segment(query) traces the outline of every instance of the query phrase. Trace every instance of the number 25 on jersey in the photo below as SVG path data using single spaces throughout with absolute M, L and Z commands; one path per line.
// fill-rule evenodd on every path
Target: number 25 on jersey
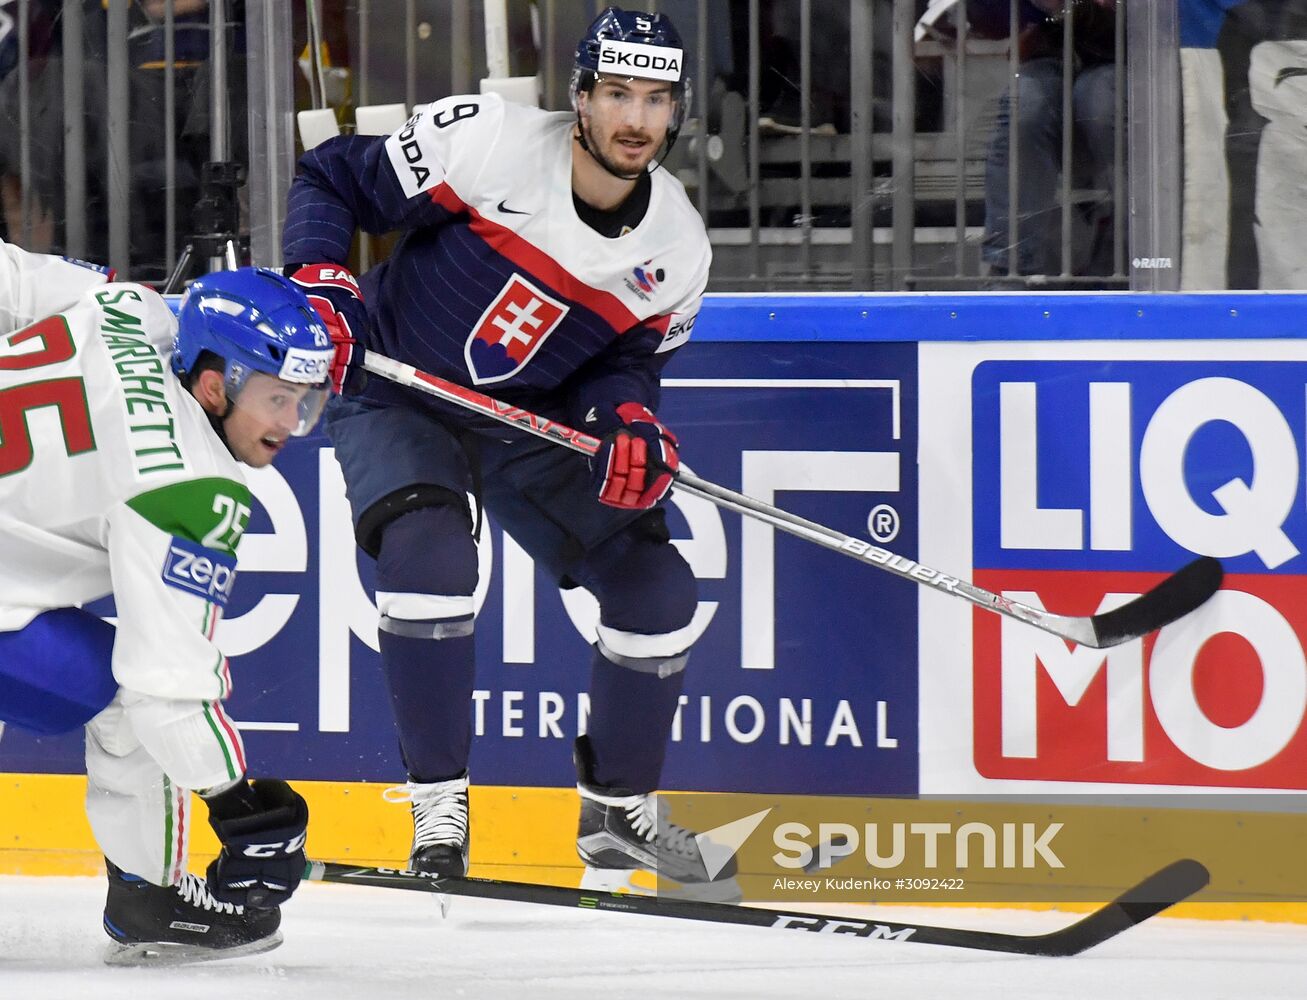
M 0 401 L 0 477 L 22 471 L 32 462 L 33 446 L 28 419 L 29 411 L 54 406 L 58 415 L 66 452 L 70 457 L 94 450 L 95 444 L 83 381 L 80 377 L 38 378 L 12 385 L 15 377 L 4 373 L 33 371 L 65 362 L 75 355 L 76 347 L 66 321 L 60 316 L 53 316 L 3 338 L 7 350 L 0 354 Z M 33 341 L 39 341 L 39 349 L 11 352 Z

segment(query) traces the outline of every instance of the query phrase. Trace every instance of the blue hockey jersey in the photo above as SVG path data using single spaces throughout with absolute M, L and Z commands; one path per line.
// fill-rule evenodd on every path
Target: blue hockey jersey
M 338 137 L 305 153 L 291 193 L 283 246 L 286 261 L 345 263 L 356 227 L 371 233 L 406 231 L 389 260 L 372 269 L 360 281 L 371 322 L 364 346 L 419 369 L 539 411 L 569 414 L 574 423 L 597 405 L 634 401 L 657 408 L 659 371 L 669 355 L 689 338 L 707 281 L 712 252 L 700 218 L 677 180 L 661 168 L 652 173 L 648 209 L 633 230 L 608 239 L 580 220 L 573 202 L 570 167 L 575 116 L 508 103 L 496 95 L 452 96 L 419 109 L 400 131 L 387 137 Z M 397 390 L 372 379 L 367 394 L 395 399 Z

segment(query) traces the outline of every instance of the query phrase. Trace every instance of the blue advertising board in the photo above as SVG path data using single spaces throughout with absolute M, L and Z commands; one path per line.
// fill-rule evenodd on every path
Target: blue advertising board
M 917 596 L 914 586 L 700 500 L 678 498 L 669 514 L 671 532 L 700 580 L 699 639 L 694 647 L 663 781 L 668 788 L 772 792 L 912 794 L 917 790 Z M 259 772 L 293 779 L 396 780 L 403 772 L 377 652 L 371 562 L 354 548 L 337 464 L 321 435 L 294 444 L 272 469 L 249 476 L 257 507 L 242 544 L 240 576 L 217 637 L 233 659 L 234 692 L 228 703 Z M 682 439 L 682 459 L 695 474 L 861 538 L 870 535 L 908 556 L 916 555 L 916 345 L 891 343 L 812 343 L 797 351 L 787 344 L 692 342 L 665 372 L 662 417 Z M 478 784 L 560 786 L 572 783 L 571 746 L 584 714 L 595 606 L 583 591 L 561 592 L 491 520 L 482 534 L 477 626 L 478 668 L 471 771 Z M 0 770 L 76 773 L 81 770 L 81 734 L 45 741 L 12 731 L 0 745 Z
M 675 498 L 668 523 L 700 582 L 699 639 L 694 648 L 664 777 L 668 789 L 910 795 L 989 790 L 1006 780 L 1300 787 L 1307 744 L 1307 609 L 1304 395 L 1302 295 L 895 295 L 710 296 L 692 340 L 667 368 L 661 414 L 681 438 L 683 460 L 695 474 L 1004 593 L 1079 615 L 1149 587 L 1196 553 L 1222 558 L 1228 583 L 1213 602 L 1160 636 L 1103 656 L 1043 644 L 1038 634 L 693 498 Z M 241 723 L 257 772 L 304 779 L 394 781 L 403 774 L 378 659 L 371 562 L 354 547 L 339 469 L 326 438 L 313 436 L 250 478 L 257 508 L 240 551 L 240 575 L 218 637 L 235 662 L 231 713 Z M 480 785 L 568 786 L 571 742 L 582 724 L 595 606 L 582 591 L 562 593 L 491 520 L 480 539 L 473 779 Z M 80 773 L 81 734 L 41 740 L 11 728 L 0 743 L 0 771 Z M 1107 684 L 1125 682 L 1128 698 L 1106 695 Z M 1011 702 L 1012 677 L 1029 702 Z

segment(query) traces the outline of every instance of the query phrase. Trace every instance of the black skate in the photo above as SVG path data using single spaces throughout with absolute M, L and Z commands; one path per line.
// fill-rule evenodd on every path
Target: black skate
M 457 778 L 431 783 L 410 782 L 384 790 L 383 797 L 390 802 L 410 802 L 414 823 L 414 833 L 409 862 L 409 870 L 440 876 L 467 876 L 469 864 L 469 849 L 468 776 L 466 772 Z
M 217 901 L 209 892 L 205 880 L 189 873 L 174 887 L 161 887 L 125 872 L 106 860 L 109 886 L 103 921 L 104 930 L 114 940 L 104 960 L 109 965 L 176 965 L 251 955 L 269 951 L 282 943 L 279 909 L 249 909 Z
M 580 888 L 600 891 L 650 893 L 652 888 L 635 880 L 638 872 L 647 872 L 658 878 L 657 891 L 676 897 L 727 903 L 739 902 L 742 898 L 734 858 L 727 860 L 718 871 L 709 873 L 694 833 L 662 817 L 654 793 L 635 793 L 623 788 L 598 786 L 593 779 L 593 758 L 588 739 L 584 735 L 576 741 L 576 758 L 581 808 L 577 840 L 578 854 L 587 867 Z

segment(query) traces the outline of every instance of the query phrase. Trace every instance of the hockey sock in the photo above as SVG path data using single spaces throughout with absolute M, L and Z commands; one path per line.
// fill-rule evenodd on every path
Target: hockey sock
M 669 735 L 683 685 L 684 671 L 679 670 L 666 677 L 617 665 L 597 651 L 593 654 L 590 687 L 590 713 L 587 730 L 595 759 L 594 779 L 602 786 L 623 788 L 635 793 L 646 793 L 658 787 Z
M 472 596 L 477 580 L 477 554 L 465 508 L 446 504 L 409 511 L 384 528 L 378 560 L 378 606 L 382 613 L 379 634 L 382 663 L 394 711 L 404 760 L 411 779 L 426 782 L 457 776 L 466 769 L 471 737 L 471 698 L 475 675 Z
M 457 776 L 466 770 L 471 738 L 471 701 L 475 672 L 473 635 L 434 640 L 404 637 L 382 632 L 380 636 L 382 657 L 405 765 L 413 781 L 429 782 Z

